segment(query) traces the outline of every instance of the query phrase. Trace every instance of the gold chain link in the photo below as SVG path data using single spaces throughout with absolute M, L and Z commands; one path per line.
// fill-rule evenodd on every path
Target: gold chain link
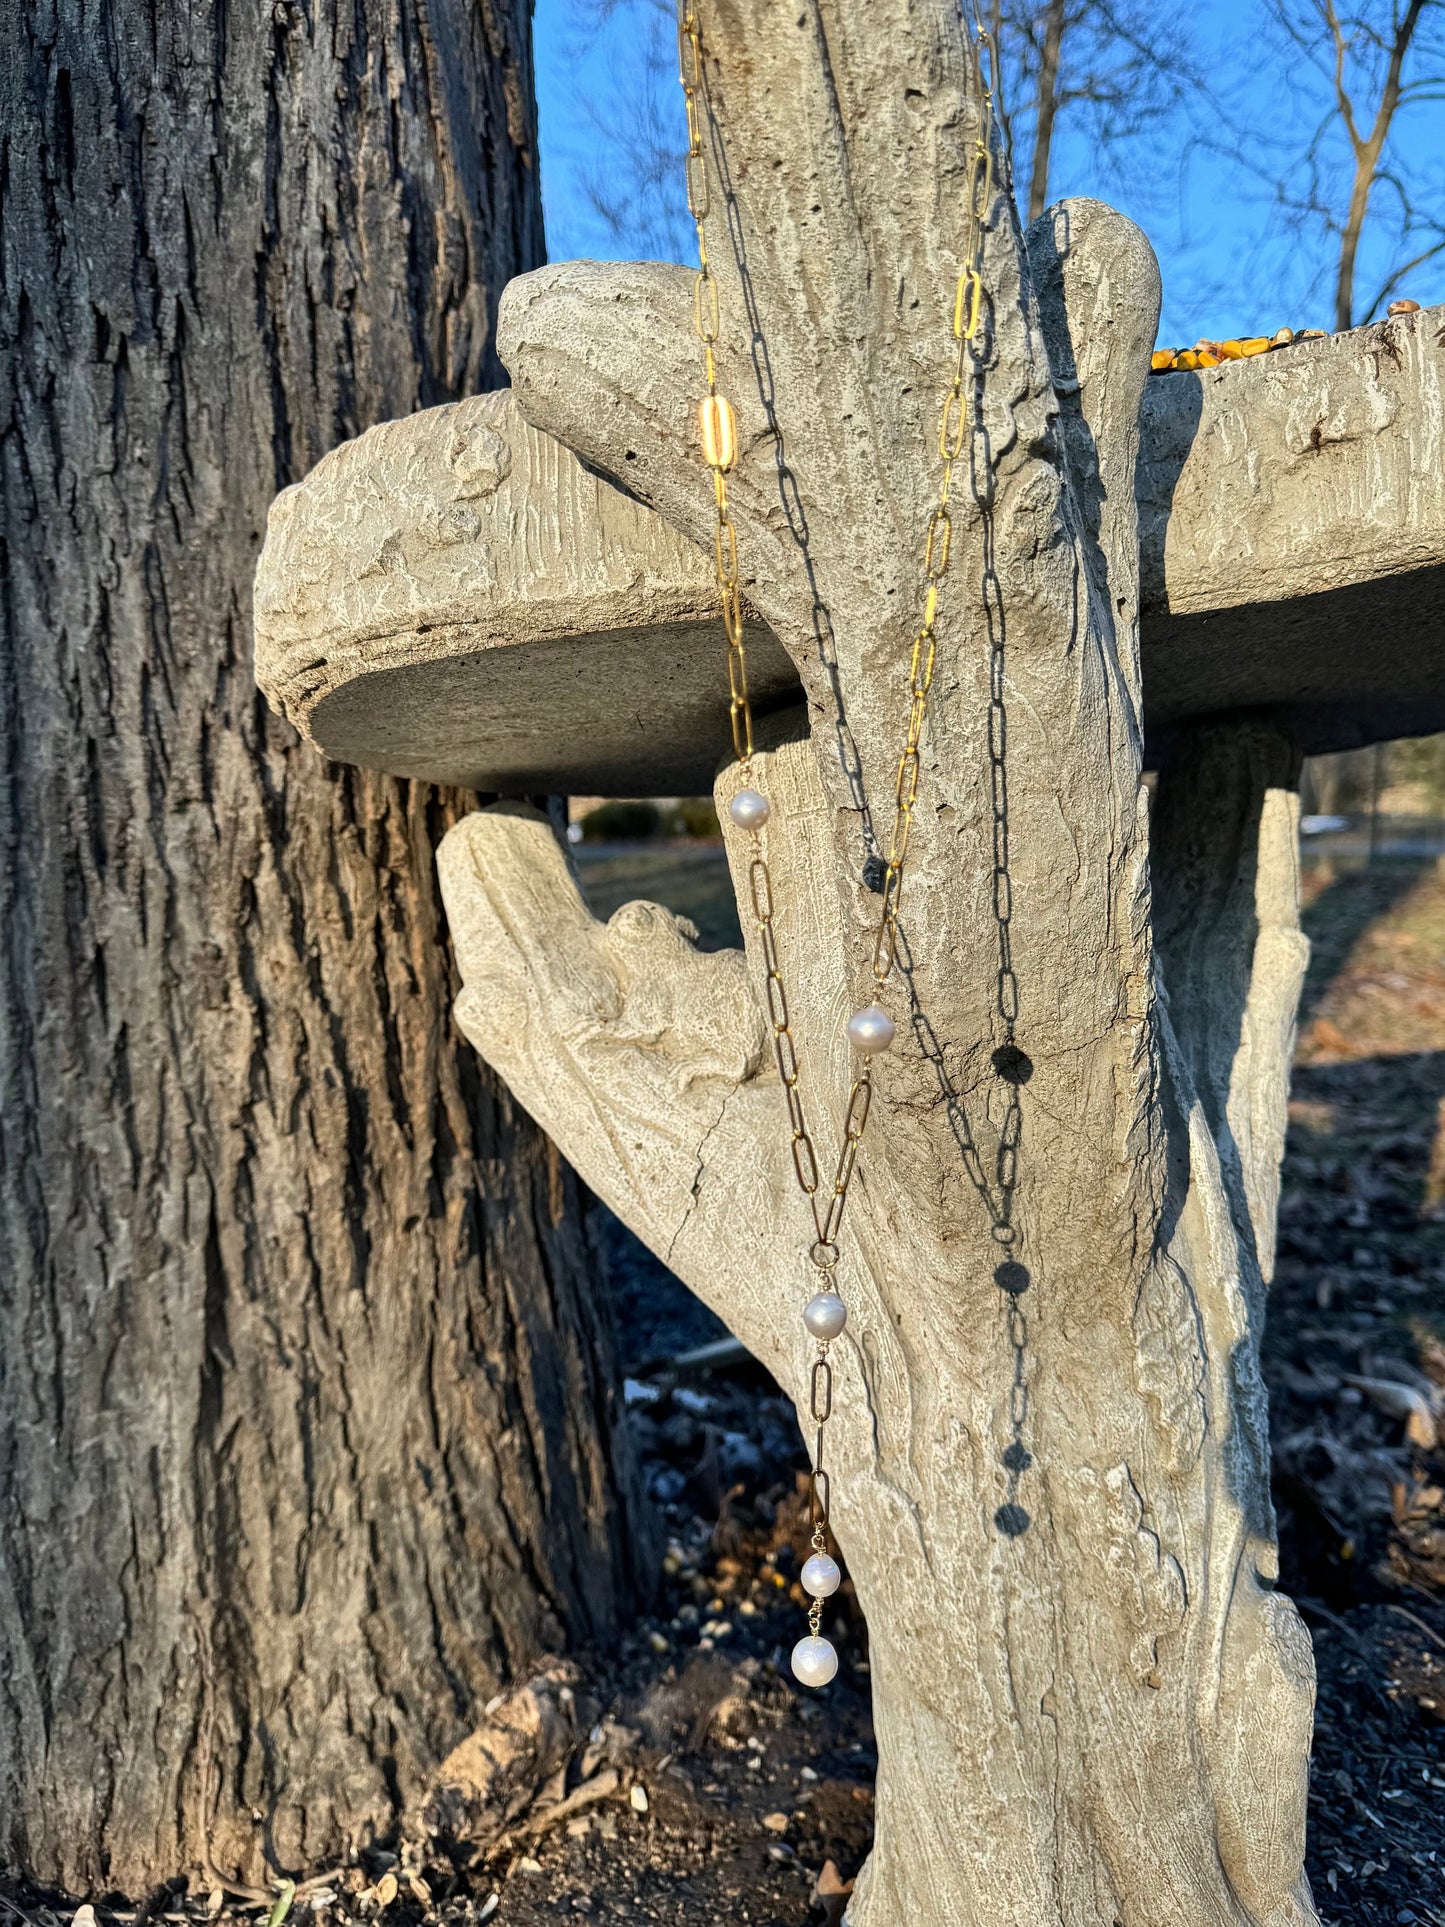
M 688 206 L 695 225 L 699 265 L 694 278 L 694 330 L 703 345 L 707 392 L 699 411 L 704 456 L 713 477 L 716 516 L 715 569 L 727 642 L 732 736 L 736 757 L 747 771 L 754 751 L 736 532 L 729 511 L 727 476 L 737 456 L 736 415 L 729 400 L 717 392 L 716 347 L 720 334 L 719 296 L 707 249 L 705 221 L 710 209 L 710 177 L 703 143 L 701 34 L 695 11 L 688 6 L 681 17 L 679 33 L 680 72 L 685 101 L 689 145 L 685 164 Z
M 866 1068 L 854 1083 L 845 1116 L 844 1141 L 831 1193 L 824 1208 L 818 1202 L 820 1175 L 814 1142 L 808 1129 L 800 1087 L 800 1071 L 774 925 L 771 871 L 756 841 L 749 867 L 750 896 L 765 965 L 765 1002 L 773 1034 L 775 1058 L 785 1094 L 791 1130 L 791 1144 L 796 1180 L 811 1208 L 816 1236 L 810 1255 L 815 1265 L 825 1273 L 835 1268 L 839 1257 L 837 1237 L 859 1146 L 871 1103 L 871 1078 Z

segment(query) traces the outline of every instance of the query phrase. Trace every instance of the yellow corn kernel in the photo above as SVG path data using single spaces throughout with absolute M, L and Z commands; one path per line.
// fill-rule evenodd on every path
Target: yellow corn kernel
M 706 464 L 715 470 L 730 470 L 736 461 L 737 443 L 735 414 L 730 402 L 722 395 L 709 395 L 700 404 L 700 422 L 703 453 Z
M 1211 346 L 1196 350 L 1196 365 L 1202 368 L 1218 366 L 1224 358 L 1223 354 Z
M 1260 336 L 1241 339 L 1237 344 L 1242 356 L 1246 358 L 1260 354 L 1266 351 L 1270 344 L 1269 337 Z
M 1156 349 L 1153 353 L 1151 359 L 1151 369 L 1155 372 L 1169 370 L 1174 366 L 1176 350 L 1170 348 L 1165 349 Z
M 1219 343 L 1220 353 L 1223 359 L 1232 361 L 1243 358 L 1245 350 L 1241 341 L 1232 338 Z
M 1179 352 L 1175 359 L 1174 365 L 1176 369 L 1186 370 L 1193 370 L 1199 366 L 1199 356 L 1195 350 L 1187 349 Z

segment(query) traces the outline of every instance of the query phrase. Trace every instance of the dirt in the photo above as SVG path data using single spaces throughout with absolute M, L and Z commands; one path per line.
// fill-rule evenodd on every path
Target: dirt
M 1315 951 L 1304 1000 L 1265 1359 L 1271 1396 L 1283 1588 L 1297 1599 L 1314 1639 L 1320 1681 L 1306 1865 L 1323 1919 L 1337 1927 L 1445 1927 L 1445 1016 L 1445 877 L 1435 863 L 1381 861 L 1368 870 L 1309 872 L 1307 920 Z M 617 1222 L 601 1213 L 598 1230 L 616 1296 L 631 1416 L 668 1547 L 656 1607 L 616 1653 L 581 1656 L 566 1675 L 577 1742 L 497 1836 L 468 1841 L 417 1835 L 299 1892 L 291 1919 L 532 1927 L 565 1914 L 704 1927 L 818 1927 L 838 1920 L 871 1838 L 873 1773 L 866 1630 L 846 1586 L 830 1625 L 843 1664 L 828 1693 L 807 1696 L 790 1681 L 786 1655 L 803 1622 L 796 1572 L 806 1549 L 802 1450 L 791 1408 L 756 1364 L 738 1359 L 678 1365 L 678 1356 L 725 1340 L 725 1332 Z M 725 876 L 714 857 L 680 889 L 642 854 L 591 870 L 587 886 L 599 911 L 639 891 L 673 901 L 717 942 L 730 941 Z M 56 1927 L 74 1905 L 1 1887 L 34 1927 Z M 157 1910 L 203 1918 L 211 1901 L 168 1895 Z M 257 1914 L 225 1899 L 224 1915 Z
M 1307 921 L 1313 956 L 1302 1005 L 1281 1205 L 1279 1252 L 1263 1352 L 1269 1389 L 1283 1588 L 1297 1600 L 1313 1635 L 1319 1679 L 1307 1866 L 1323 1914 L 1345 1927 L 1445 1920 L 1445 1307 L 1445 1215 L 1441 1209 L 1442 1102 L 1445 1098 L 1445 877 L 1437 864 L 1414 861 L 1307 873 Z

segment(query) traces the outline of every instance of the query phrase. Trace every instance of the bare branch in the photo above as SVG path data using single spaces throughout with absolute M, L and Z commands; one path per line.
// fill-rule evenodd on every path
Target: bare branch
M 1404 283 L 1409 274 L 1429 261 L 1445 253 L 1445 232 L 1439 239 L 1394 271 L 1378 290 L 1362 314 L 1362 320 L 1367 322 L 1375 318 L 1381 307 L 1392 293 Z
M 1082 133 L 1084 120 L 1101 175 L 1129 176 L 1129 152 L 1141 133 L 1169 113 L 1192 112 L 1209 98 L 1205 78 L 1180 47 L 1169 23 L 1142 0 L 1104 0 L 1088 6 L 1074 0 L 993 0 L 992 15 L 1009 105 L 1004 131 L 1019 170 L 1029 178 L 1028 217 L 1035 219 L 1051 196 L 1056 133 L 1065 117 Z M 1152 177 L 1144 170 L 1130 183 L 1136 190 L 1153 186 Z
M 1364 145 L 1358 133 L 1352 100 L 1345 84 L 1345 72 L 1349 45 L 1332 0 L 1325 0 L 1325 18 L 1330 32 L 1333 51 L 1333 72 L 1336 108 L 1358 161 Z
M 1322 77 L 1323 87 L 1302 89 L 1321 97 L 1319 115 L 1300 134 L 1291 154 L 1277 129 L 1244 136 L 1235 158 L 1257 169 L 1259 152 L 1273 153 L 1269 171 L 1276 172 L 1275 203 L 1288 226 L 1314 229 L 1337 242 L 1334 326 L 1348 329 L 1356 318 L 1354 292 L 1358 265 L 1367 232 L 1370 254 L 1385 265 L 1372 311 L 1411 269 L 1434 257 L 1439 221 L 1426 213 L 1427 199 L 1397 128 L 1402 111 L 1445 97 L 1439 42 L 1422 31 L 1427 17 L 1445 11 L 1440 0 L 1270 0 L 1270 18 L 1285 47 Z
M 656 258 L 683 259 L 692 241 L 680 184 L 683 144 L 675 66 L 675 16 L 670 0 L 578 0 L 573 38 L 580 51 L 590 52 L 605 44 L 604 35 L 617 22 L 629 28 L 626 71 L 617 70 L 612 95 L 627 102 L 626 115 L 602 110 L 595 99 L 578 89 L 572 106 L 590 135 L 588 158 L 577 165 L 583 197 L 616 241 L 631 251 Z

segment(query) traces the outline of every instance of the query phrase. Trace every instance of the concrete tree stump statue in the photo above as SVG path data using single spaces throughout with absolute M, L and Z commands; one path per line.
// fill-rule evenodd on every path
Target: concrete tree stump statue
M 1064 203 L 1022 237 L 1001 193 L 987 232 L 976 483 L 959 496 L 902 922 L 905 962 L 886 992 L 900 1042 L 879 1064 L 839 1277 L 849 1303 L 830 1429 L 833 1527 L 868 1620 L 879 1759 L 876 1843 L 847 1915 L 855 1927 L 1313 1922 L 1302 1860 L 1314 1680 L 1309 1641 L 1277 1578 L 1258 1340 L 1270 1267 L 1296 1002 L 1307 958 L 1297 912 L 1295 773 L 1300 752 L 1445 725 L 1439 625 L 1445 564 L 1438 311 L 1233 367 L 1145 382 L 1159 305 L 1155 260 L 1137 229 L 1097 203 Z M 870 857 L 886 830 L 918 607 L 977 86 L 953 6 L 937 0 L 806 6 L 715 0 L 704 11 L 711 138 L 722 184 L 707 231 L 722 290 L 721 385 L 739 410 L 741 455 L 731 486 L 746 588 L 780 943 L 820 1161 L 830 1171 L 849 1073 L 845 1018 L 873 998 Z M 679 267 L 568 264 L 514 281 L 500 323 L 512 391 L 372 430 L 277 500 L 257 586 L 258 677 L 328 755 L 493 790 L 657 793 L 711 782 L 727 740 L 708 475 L 698 456 L 691 276 Z M 726 823 L 740 771 L 724 759 L 716 783 L 749 952 L 699 955 L 679 918 L 642 903 L 595 922 L 545 817 L 517 802 L 477 811 L 447 836 L 438 860 L 464 980 L 457 1022 L 598 1192 L 808 1408 L 811 1219 L 796 1190 L 748 900 L 747 838 Z M 1418 644 L 1370 656 L 1357 627 L 1390 611 Z M 1152 818 L 1141 777 L 1162 770 Z

